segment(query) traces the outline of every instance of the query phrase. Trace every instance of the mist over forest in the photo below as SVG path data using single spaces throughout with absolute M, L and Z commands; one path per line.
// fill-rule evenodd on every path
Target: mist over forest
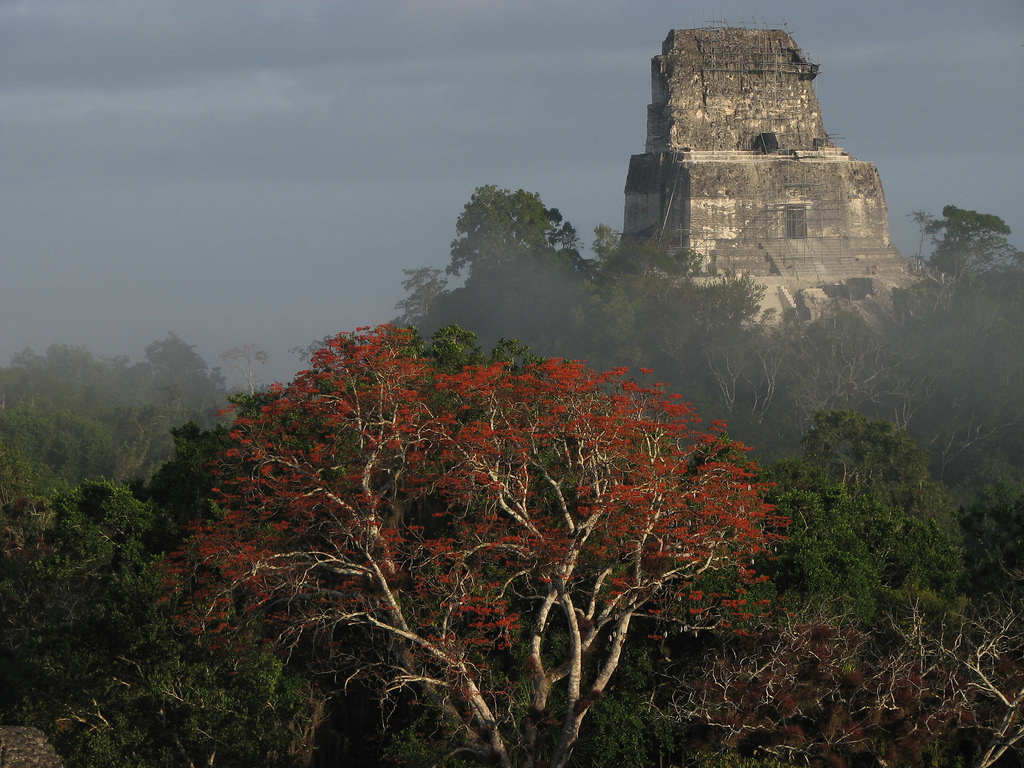
M 918 211 L 919 258 L 928 269 L 905 287 L 881 288 L 857 301 L 836 299 L 812 321 L 760 309 L 764 287 L 741 275 L 703 276 L 697 254 L 667 250 L 657 242 L 626 238 L 600 224 L 589 242 L 537 193 L 479 187 L 457 218 L 449 265 L 407 269 L 393 323 L 414 328 L 426 339 L 451 324 L 475 334 L 477 346 L 486 352 L 508 338 L 541 356 L 580 360 L 595 370 L 642 369 L 695 405 L 706 420 L 724 419 L 731 433 L 766 461 L 793 454 L 818 412 L 853 410 L 906 431 L 927 454 L 934 477 L 968 495 L 990 484 L 1023 480 L 1018 387 L 1024 363 L 1020 346 L 1020 253 L 1010 242 L 1011 228 L 998 217 L 946 206 L 941 217 Z M 97 357 L 86 349 L 56 344 L 39 353 L 27 348 L 0 370 L 3 403 L 0 435 L 8 448 L 42 465 L 50 489 L 89 478 L 142 481 L 173 454 L 169 430 L 189 421 L 212 428 L 232 393 L 251 395 L 266 388 L 267 352 L 253 344 L 227 350 L 214 361 L 205 361 L 190 343 L 172 334 L 147 346 L 143 360 Z M 306 365 L 322 340 L 315 338 L 291 351 Z
M 686 7 L 673 0 L 542 3 L 532 0 L 461 4 L 438 0 L 365 4 L 327 0 L 233 0 L 181 10 L 177 0 L 155 0 L 127 11 L 120 0 L 95 0 L 85 13 L 71 0 L 15 0 L 0 5 L 4 44 L 0 48 L 0 213 L 4 269 L 0 289 L 0 365 L 27 347 L 42 355 L 52 343 L 86 348 L 96 356 L 143 359 L 146 345 L 174 331 L 214 367 L 222 351 L 251 344 L 269 353 L 263 379 L 286 381 L 303 363 L 288 351 L 325 335 L 391 319 L 404 268 L 445 267 L 455 218 L 477 186 L 535 190 L 579 229 L 586 246 L 599 222 L 620 229 L 627 163 L 644 146 L 651 62 L 670 28 L 700 26 L 713 15 L 734 24 L 785 27 L 821 71 L 814 84 L 827 128 L 853 156 L 876 164 L 885 187 L 893 241 L 905 256 L 916 252 L 919 232 L 910 215 L 920 208 L 938 216 L 947 204 L 1000 216 L 1013 228 L 1011 243 L 1022 249 L 1020 178 L 1024 177 L 1024 149 L 1013 137 L 1021 118 L 1022 10 L 1017 0 L 990 0 L 981 10 L 948 1 L 822 5 L 802 0 L 784 0 L 759 9 Z
M 174 333 L 147 346 L 144 359 L 104 358 L 66 344 L 18 354 L 0 372 L 0 454 L 2 723 L 39 728 L 68 765 L 469 766 L 536 760 L 555 765 L 825 766 L 1019 765 L 1024 734 L 1024 626 L 1020 625 L 1024 518 L 1024 260 L 1000 217 L 945 205 L 940 216 L 919 212 L 922 273 L 902 286 L 833 299 L 812 317 L 761 310 L 764 287 L 748 276 L 703 276 L 699 255 L 597 227 L 589 250 L 573 225 L 536 193 L 483 186 L 458 214 L 448 266 L 407 269 L 394 324 L 315 339 L 297 353 L 307 362 L 290 382 L 268 386 L 259 375 L 268 355 L 254 344 L 229 350 L 212 366 Z
M 569 768 L 1022 768 L 1024 760 L 1024 259 L 1021 236 L 1019 120 L 1024 17 L 1019 1 L 837 4 L 778 2 L 772 11 L 813 56 L 786 48 L 816 83 L 827 126 L 848 133 L 851 153 L 878 164 L 906 271 L 894 280 L 849 279 L 787 309 L 766 309 L 765 286 L 745 273 L 714 269 L 698 251 L 619 232 L 625 160 L 642 145 L 652 55 L 671 26 L 765 28 L 775 20 L 680 10 L 678 3 L 252 2 L 196 3 L 0 3 L 0 229 L 4 232 L 0 314 L 0 768 L 18 750 L 52 751 L 64 768 Z

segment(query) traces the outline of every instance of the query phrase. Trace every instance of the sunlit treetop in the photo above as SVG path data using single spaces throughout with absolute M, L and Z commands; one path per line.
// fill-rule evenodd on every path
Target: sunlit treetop
M 673 625 L 695 625 L 763 610 L 744 603 L 742 584 L 755 579 L 751 559 L 775 540 L 781 521 L 774 519 L 741 449 L 715 427 L 703 430 L 691 406 L 619 370 L 599 374 L 576 362 L 501 355 L 482 360 L 465 338 L 447 337 L 464 364 L 449 350 L 441 367 L 411 331 L 385 326 L 331 338 L 312 358 L 312 367 L 237 418 L 219 489 L 223 519 L 196 528 L 191 547 L 175 556 L 173 569 L 197 585 L 184 621 L 198 633 L 215 637 L 230 629 L 238 612 L 271 621 L 285 646 L 309 637 L 337 655 L 339 637 L 346 636 L 345 653 L 387 690 L 412 685 L 437 706 L 472 751 L 501 765 L 531 764 L 546 748 L 537 735 L 554 686 L 565 688 L 558 712 L 561 736 L 549 755 L 550 765 L 565 765 L 584 716 L 609 683 L 633 624 L 646 625 L 645 636 Z M 705 595 L 699 580 L 710 573 L 731 574 L 736 593 Z M 514 703 L 525 685 L 532 703 L 527 712 Z M 554 633 L 568 639 L 552 647 Z

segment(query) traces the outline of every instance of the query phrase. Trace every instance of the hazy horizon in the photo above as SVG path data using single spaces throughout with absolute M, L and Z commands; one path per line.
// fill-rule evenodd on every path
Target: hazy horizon
M 701 6 L 677 3 L 414 0 L 381 3 L 248 0 L 244 2 L 5 0 L 0 12 L 0 365 L 27 346 L 42 354 L 52 342 L 85 347 L 98 356 L 142 358 L 145 345 L 173 331 L 214 366 L 225 349 L 253 343 L 271 355 L 264 379 L 287 379 L 301 364 L 288 350 L 329 334 L 387 321 L 401 296 L 402 269 L 445 265 L 457 215 L 476 187 L 487 184 L 536 191 L 576 226 L 587 245 L 598 222 L 620 228 L 628 157 L 643 150 L 651 64 L 670 28 L 702 25 L 710 16 Z M 1024 103 L 1024 8 L 1018 0 L 964 4 L 947 1 L 897 4 L 782 2 L 714 10 L 716 21 L 785 27 L 822 72 L 815 83 L 827 130 L 856 158 L 876 163 L 885 189 L 893 241 L 906 257 L 917 250 L 918 234 L 908 215 L 920 208 L 938 216 L 946 203 L 1001 216 L 1014 231 L 1011 242 L 1024 248 L 1024 147 L 1019 139 Z

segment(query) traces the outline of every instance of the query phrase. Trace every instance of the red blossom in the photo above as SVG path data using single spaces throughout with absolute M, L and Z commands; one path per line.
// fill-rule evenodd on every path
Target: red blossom
M 459 372 L 441 373 L 420 353 L 411 332 L 386 326 L 332 338 L 292 383 L 269 392 L 260 410 L 238 416 L 218 486 L 223 518 L 197 528 L 188 549 L 172 558 L 174 572 L 198 582 L 183 620 L 198 632 L 225 631 L 234 611 L 276 622 L 283 644 L 318 636 L 332 649 L 340 627 L 388 640 L 368 643 L 359 652 L 377 656 L 363 667 L 383 677 L 385 686 L 413 684 L 430 696 L 471 736 L 472 748 L 500 764 L 511 765 L 510 747 L 527 756 L 537 749 L 536 730 L 510 720 L 515 692 L 528 683 L 532 710 L 546 712 L 551 685 L 566 685 L 562 735 L 550 764 L 564 764 L 584 716 L 609 682 L 633 622 L 685 620 L 704 611 L 680 600 L 715 600 L 738 613 L 746 602 L 742 597 L 705 595 L 692 588 L 700 573 L 727 567 L 751 580 L 750 559 L 770 545 L 778 525 L 739 446 L 722 438 L 722 424 L 703 431 L 690 404 L 628 378 L 624 368 L 598 374 L 575 362 L 551 360 L 517 369 L 505 363 L 467 365 Z M 525 643 L 530 664 L 500 685 L 503 666 L 493 653 Z M 552 658 L 544 639 L 557 629 L 569 634 L 569 649 Z M 584 680 L 583 654 L 596 658 L 595 672 Z

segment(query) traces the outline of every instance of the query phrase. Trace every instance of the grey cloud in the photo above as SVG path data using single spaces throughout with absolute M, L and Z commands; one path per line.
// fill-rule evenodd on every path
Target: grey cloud
M 439 163 L 469 162 L 491 153 L 513 151 L 544 164 L 552 153 L 563 155 L 577 150 L 591 123 L 579 117 L 622 102 L 637 78 L 622 78 L 627 56 L 573 56 L 559 52 L 524 57 L 493 53 L 476 61 L 471 69 L 453 58 L 437 58 L 410 68 L 396 64 L 365 64 L 357 68 L 319 67 L 288 75 L 292 83 L 248 104 L 235 91 L 258 89 L 245 81 L 259 78 L 260 71 L 206 87 L 207 96 L 182 94 L 180 88 L 150 89 L 143 98 L 106 97 L 99 109 L 87 92 L 52 97 L 54 105 L 4 118 L 5 132 L 27 151 L 9 158 L 11 173 L 17 178 L 37 177 L 60 178 L 89 172 L 112 177 L 275 179 L 335 179 L 368 172 L 384 177 L 434 174 Z M 645 98 L 636 99 L 637 115 Z
M 0 360 L 28 345 L 83 342 L 101 354 L 137 354 L 145 344 L 173 329 L 211 360 L 228 347 L 254 342 L 272 350 L 286 376 L 292 364 L 283 351 L 330 332 L 392 318 L 403 267 L 444 263 L 456 216 L 475 186 L 489 183 L 537 191 L 576 225 L 586 239 L 597 222 L 620 226 L 628 155 L 643 150 L 650 63 L 669 29 L 701 22 L 701 10 L 667 0 L 551 3 L 547 0 L 88 0 L 20 0 L 0 4 L 0 223 L 4 235 L 0 307 Z M 786 18 L 799 45 L 823 66 L 817 86 L 828 130 L 842 134 L 849 151 L 880 166 L 898 245 L 912 249 L 918 241 L 904 214 L 952 203 L 1002 215 L 1018 233 L 1024 230 L 1024 161 L 1015 135 L 1022 120 L 1024 54 L 1020 0 L 993 0 L 982 9 L 946 0 L 846 3 L 777 1 L 758 15 L 774 25 Z

